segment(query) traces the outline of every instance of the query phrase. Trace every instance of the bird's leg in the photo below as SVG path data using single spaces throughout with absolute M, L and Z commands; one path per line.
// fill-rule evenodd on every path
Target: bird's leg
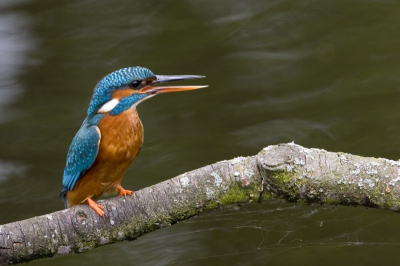
M 126 190 L 121 187 L 122 186 L 117 186 L 119 187 L 117 188 L 119 192 L 119 194 L 120 196 L 133 195 L 135 194 L 134 191 Z
M 89 206 L 97 212 L 100 216 L 104 216 L 104 210 L 103 212 L 104 207 L 98 204 L 93 200 L 89 198 L 87 200 Z

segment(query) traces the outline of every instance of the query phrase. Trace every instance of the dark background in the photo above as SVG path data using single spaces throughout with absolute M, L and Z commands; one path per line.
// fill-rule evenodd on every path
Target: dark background
M 149 68 L 156 74 L 183 74 L 206 75 L 206 79 L 186 83 L 211 86 L 202 90 L 157 96 L 141 104 L 138 108 L 145 130 L 144 146 L 123 180 L 124 188 L 136 190 L 217 161 L 255 154 L 267 145 L 293 141 L 304 146 L 398 160 L 400 153 L 400 75 L 400 4 L 396 1 L 347 0 L 343 1 L 237 1 L 194 0 L 178 1 L 57 1 L 43 0 L 21 1 L 1 0 L 0 8 L 0 224 L 28 218 L 63 209 L 58 195 L 68 146 L 84 118 L 95 84 L 105 75 L 119 68 L 139 65 Z M 206 262 L 210 265 L 282 265 L 305 264 L 311 265 L 394 264 L 399 258 L 400 234 L 398 228 L 400 221 L 396 213 L 362 208 L 284 204 L 260 204 L 216 211 L 150 234 L 132 242 L 125 242 L 99 248 L 84 254 L 36 261 L 31 265 L 61 265 L 98 263 L 104 265 L 202 265 Z

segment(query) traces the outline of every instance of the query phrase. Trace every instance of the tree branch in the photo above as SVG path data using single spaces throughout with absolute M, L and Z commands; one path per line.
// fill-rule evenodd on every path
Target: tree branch
M 136 197 L 120 197 L 99 201 L 105 208 L 106 217 L 102 218 L 86 205 L 77 206 L 69 209 L 0 226 L 0 264 L 26 262 L 34 259 L 87 251 L 95 247 L 123 240 L 133 240 L 144 234 L 175 223 L 221 205 L 257 201 L 273 198 L 284 198 L 290 201 L 301 201 L 309 203 L 322 203 L 352 205 L 361 205 L 398 210 L 400 202 L 399 198 L 400 162 L 385 159 L 368 158 L 342 153 L 335 153 L 317 149 L 308 149 L 292 143 L 266 147 L 256 156 L 236 158 L 232 160 L 219 162 L 184 174 L 136 192 Z

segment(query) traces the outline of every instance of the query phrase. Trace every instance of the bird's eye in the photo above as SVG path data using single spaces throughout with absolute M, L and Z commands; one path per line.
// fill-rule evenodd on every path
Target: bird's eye
M 131 82 L 130 86 L 135 89 L 137 89 L 141 84 L 141 82 L 137 80 L 135 80 Z

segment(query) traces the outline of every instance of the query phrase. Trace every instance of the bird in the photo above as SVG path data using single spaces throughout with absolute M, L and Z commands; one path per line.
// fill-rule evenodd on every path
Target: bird
M 136 109 L 138 104 L 158 94 L 199 89 L 208 86 L 155 86 L 160 83 L 175 81 L 201 78 L 205 76 L 191 75 L 156 75 L 150 70 L 143 67 L 138 66 L 119 69 L 103 77 L 96 85 L 87 112 L 87 116 L 72 141 L 67 154 L 66 165 L 63 173 L 62 188 L 60 195 L 66 209 L 76 205 L 87 203 L 98 215 L 104 216 L 104 207 L 95 202 L 101 195 L 119 192 L 119 196 L 134 195 L 134 191 L 124 189 L 121 185 L 122 178 L 130 165 L 139 152 L 143 142 L 143 126 Z

